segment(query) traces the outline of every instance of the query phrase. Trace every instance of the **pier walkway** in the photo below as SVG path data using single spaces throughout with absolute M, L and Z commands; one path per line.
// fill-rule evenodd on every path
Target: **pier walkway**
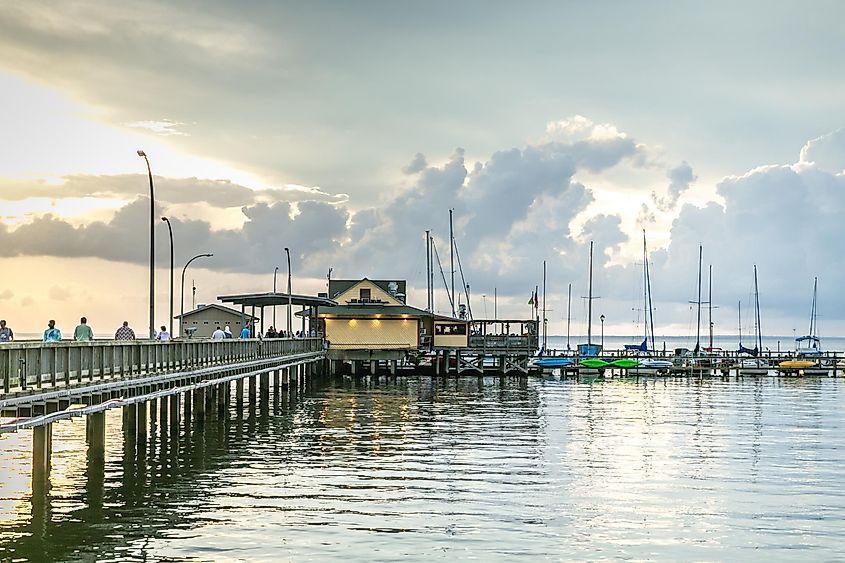
M 0 346 L 0 434 L 33 427 L 33 480 L 37 481 L 49 473 L 52 444 L 52 423 L 85 415 L 89 449 L 95 457 L 102 455 L 106 439 L 105 410 L 123 408 L 123 434 L 132 442 L 145 437 L 149 428 L 148 420 L 157 418 L 178 425 L 180 419 L 204 421 L 207 411 L 210 416 L 229 408 L 232 400 L 242 409 L 245 398 L 254 406 L 258 395 L 266 403 L 272 378 L 275 391 L 282 387 L 299 389 L 305 386 L 307 378 L 323 369 L 325 354 L 322 338 L 237 340 L 109 341 L 44 343 L 40 342 L 14 342 Z

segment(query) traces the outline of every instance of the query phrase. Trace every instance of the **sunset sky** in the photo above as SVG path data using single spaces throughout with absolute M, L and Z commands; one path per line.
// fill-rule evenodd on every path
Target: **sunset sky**
M 329 267 L 336 278 L 408 279 L 411 304 L 425 307 L 425 229 L 435 232 L 444 269 L 448 269 L 448 209 L 455 209 L 457 242 L 476 317 L 492 312 L 493 288 L 499 295 L 499 315 L 527 316 L 527 301 L 548 260 L 551 333 L 562 333 L 568 283 L 573 283 L 574 332 L 583 332 L 589 240 L 595 241 L 595 314 L 607 315 L 606 331 L 622 334 L 640 333 L 642 229 L 648 233 L 658 334 L 695 334 L 689 302 L 696 297 L 698 245 L 704 245 L 704 272 L 712 264 L 716 333 L 736 333 L 738 301 L 749 308 L 754 263 L 759 268 L 763 331 L 783 335 L 807 332 L 814 276 L 818 276 L 820 335 L 845 335 L 845 271 L 842 260 L 845 208 L 845 80 L 843 72 L 845 6 L 838 2 L 386 2 L 80 2 L 16 2 L 0 9 L 0 269 L 0 314 L 17 332 L 41 332 L 50 318 L 67 334 L 84 314 L 98 334 L 111 334 L 124 318 L 142 334 L 147 328 L 149 196 L 145 164 L 135 151 L 145 150 L 155 175 L 157 215 L 171 217 L 175 236 L 177 313 L 180 267 L 195 253 L 214 252 L 189 270 L 200 303 L 214 302 L 217 295 L 271 290 L 275 266 L 286 272 L 283 247 L 292 249 L 295 293 L 323 292 Z M 166 225 L 157 221 L 157 324 L 167 324 L 169 246 Z M 436 301 L 441 312 L 448 308 L 441 283 Z

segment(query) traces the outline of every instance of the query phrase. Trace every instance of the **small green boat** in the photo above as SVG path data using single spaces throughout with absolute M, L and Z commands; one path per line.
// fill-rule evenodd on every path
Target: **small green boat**
M 601 359 L 595 358 L 590 358 L 588 359 L 584 359 L 579 361 L 579 366 L 592 369 L 600 369 L 608 367 L 610 364 L 606 361 Z
M 639 366 L 639 361 L 634 359 L 626 358 L 623 358 L 612 361 L 610 364 L 611 366 L 625 369 L 629 369 L 634 368 Z

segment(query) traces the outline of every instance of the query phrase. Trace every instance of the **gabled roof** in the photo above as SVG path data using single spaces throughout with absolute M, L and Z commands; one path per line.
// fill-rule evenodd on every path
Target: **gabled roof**
M 186 312 L 182 315 L 175 315 L 174 318 L 179 319 L 183 316 L 188 317 L 199 312 L 207 310 L 210 308 L 241 317 L 241 311 L 230 308 L 217 304 L 212 303 L 212 304 L 203 305 L 191 311 Z M 244 312 L 244 317 L 248 319 L 253 320 L 259 318 Z
M 365 277 L 360 279 L 350 280 L 332 279 L 329 283 L 329 296 L 332 300 L 351 289 L 355 286 L 365 281 L 373 284 L 385 292 L 386 294 L 390 295 L 390 284 L 396 284 L 396 293 L 405 295 L 407 283 L 406 280 L 395 279 L 393 280 L 371 280 Z

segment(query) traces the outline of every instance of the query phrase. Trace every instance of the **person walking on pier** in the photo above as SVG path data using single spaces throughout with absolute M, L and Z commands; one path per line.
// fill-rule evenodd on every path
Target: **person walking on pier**
M 242 330 L 240 336 L 241 339 L 248 339 L 252 336 L 251 335 L 250 325 L 245 325 Z
M 55 327 L 55 320 L 48 320 L 48 328 L 44 331 L 43 336 L 43 342 L 56 342 L 62 340 L 61 331 Z
M 212 340 L 222 340 L 226 339 L 226 334 L 218 325 L 215 330 L 212 334 Z
M 116 332 L 114 338 L 116 340 L 135 340 L 136 338 L 134 330 L 129 327 L 128 321 L 124 321 L 122 325 Z
M 93 340 L 93 331 L 87 323 L 87 318 L 83 316 L 80 320 L 80 324 L 75 328 L 74 335 L 74 341 L 85 342 Z
M 6 320 L 0 320 L 0 343 L 5 342 L 10 342 L 14 340 L 14 335 L 12 329 L 6 326 Z
M 169 332 L 167 331 L 166 326 L 161 326 L 161 330 L 158 334 L 156 338 L 159 341 L 164 342 L 169 341 L 171 340 L 171 336 Z

